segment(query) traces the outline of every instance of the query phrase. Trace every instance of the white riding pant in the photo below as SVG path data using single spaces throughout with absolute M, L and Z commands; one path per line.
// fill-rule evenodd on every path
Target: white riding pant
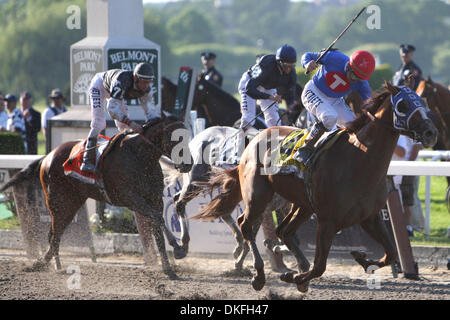
M 246 71 L 242 76 L 239 83 L 238 90 L 241 96 L 241 111 L 242 115 L 241 120 L 241 128 L 249 123 L 253 126 L 255 122 L 256 112 L 256 100 L 247 95 L 246 91 L 246 87 L 247 83 L 250 79 L 250 77 Z M 259 100 L 260 106 L 264 114 L 265 121 L 268 127 L 280 125 L 279 120 L 279 115 L 278 110 L 279 108 L 277 104 L 272 105 L 273 101 L 268 99 L 264 100 Z M 257 89 L 267 94 L 272 95 L 277 93 L 277 89 L 266 89 L 260 85 Z
M 352 110 L 345 102 L 344 98 L 334 98 L 326 96 L 314 83 L 311 79 L 305 86 L 301 96 L 302 102 L 306 109 L 318 119 L 328 130 L 335 129 L 336 124 L 342 127 L 347 123 L 354 120 L 355 116 Z
M 90 102 L 92 119 L 91 122 L 91 129 L 89 133 L 88 138 L 93 137 L 97 137 L 106 127 L 106 104 L 107 100 L 110 96 L 103 86 L 102 81 L 103 83 L 102 74 L 104 73 L 97 73 L 91 81 L 88 93 Z M 119 131 L 123 131 L 129 128 L 126 124 L 116 120 L 114 120 L 117 127 Z M 125 100 L 122 100 L 121 109 L 128 117 L 128 108 Z

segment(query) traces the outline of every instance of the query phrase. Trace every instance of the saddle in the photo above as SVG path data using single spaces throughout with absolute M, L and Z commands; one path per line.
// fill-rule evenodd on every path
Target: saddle
M 100 135 L 98 137 L 96 152 L 96 166 L 97 170 L 94 173 L 81 171 L 80 167 L 83 162 L 83 157 L 86 147 L 87 139 L 81 141 L 73 147 L 67 160 L 63 164 L 64 174 L 85 183 L 98 185 L 100 188 L 104 189 L 102 173 L 103 161 L 106 156 L 115 144 L 120 142 L 126 136 L 122 134 L 117 134 L 111 138 L 106 136 Z
M 308 129 L 303 129 L 299 130 L 295 130 L 283 139 L 279 146 L 278 154 L 278 160 L 277 162 L 280 167 L 279 174 L 288 174 L 302 172 L 306 169 L 305 165 L 294 158 L 294 155 L 298 149 L 304 145 L 306 137 L 308 133 Z M 312 155 L 311 166 L 312 166 L 322 152 L 335 143 L 344 131 L 341 129 L 337 129 L 332 131 L 324 133 L 317 143 Z

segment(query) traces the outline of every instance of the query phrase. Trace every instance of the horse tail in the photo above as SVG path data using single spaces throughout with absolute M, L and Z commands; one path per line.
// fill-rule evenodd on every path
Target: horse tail
M 41 165 L 44 158 L 43 156 L 41 159 L 38 159 L 29 164 L 28 166 L 24 168 L 16 174 L 5 184 L 0 188 L 0 192 L 3 192 L 9 188 L 14 186 L 26 180 L 29 180 L 33 178 L 39 178 L 39 174 Z
M 215 168 L 209 181 L 201 183 L 195 183 L 201 187 L 202 191 L 211 192 L 216 188 L 221 187 L 220 193 L 208 204 L 202 208 L 199 213 L 191 217 L 191 219 L 211 220 L 216 219 L 222 216 L 229 215 L 235 208 L 242 199 L 241 190 L 239 180 L 239 171 L 237 166 L 236 168 L 225 170 L 227 169 Z

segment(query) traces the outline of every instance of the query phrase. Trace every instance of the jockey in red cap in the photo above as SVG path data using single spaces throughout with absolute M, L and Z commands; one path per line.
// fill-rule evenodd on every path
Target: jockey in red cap
M 308 166 L 316 142 L 324 132 L 335 128 L 337 126 L 344 127 L 346 123 L 355 119 L 355 115 L 350 108 L 344 101 L 344 97 L 354 90 L 359 92 L 364 102 L 372 97 L 370 87 L 367 80 L 369 79 L 375 68 L 375 60 L 372 54 L 366 51 L 359 50 L 355 52 L 349 57 L 342 53 L 337 51 L 331 51 L 326 54 L 320 62 L 320 68 L 311 80 L 306 84 L 302 93 L 302 101 L 307 110 L 315 116 L 318 120 L 310 130 L 305 141 L 305 145 L 297 151 L 294 157 Z M 301 60 L 302 64 L 308 71 L 312 71 L 319 66 L 316 61 L 320 53 L 308 53 L 303 55 Z

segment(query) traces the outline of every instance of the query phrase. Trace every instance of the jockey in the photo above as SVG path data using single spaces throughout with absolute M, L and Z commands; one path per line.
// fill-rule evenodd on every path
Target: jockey
M 114 69 L 98 73 L 94 76 L 90 84 L 89 90 L 89 94 L 92 114 L 91 129 L 89 133 L 86 149 L 80 169 L 87 172 L 93 172 L 95 168 L 97 137 L 106 126 L 106 117 L 104 109 L 106 103 L 106 109 L 120 131 L 131 129 L 138 133 L 142 133 L 142 127 L 138 124 L 128 118 L 128 112 L 127 105 L 125 100 L 138 98 L 147 120 L 160 116 L 160 110 L 157 109 L 152 100 L 150 87 L 154 77 L 154 72 L 152 66 L 146 63 L 139 63 L 133 71 Z
M 291 106 L 294 102 L 296 79 L 295 65 L 297 60 L 296 50 L 292 47 L 288 45 L 284 45 L 277 50 L 276 55 L 271 54 L 262 56 L 257 64 L 256 64 L 243 74 L 239 83 L 238 90 L 241 96 L 241 111 L 242 115 L 240 127 L 245 131 L 254 124 L 256 113 L 256 100 L 260 99 L 260 106 L 264 113 L 265 120 L 268 127 L 275 126 L 279 123 L 278 105 L 272 105 L 272 103 L 280 103 L 282 99 L 277 92 L 277 88 L 285 88 L 288 92 L 287 105 Z
M 319 121 L 314 124 L 305 140 L 305 144 L 294 154 L 294 158 L 308 165 L 311 156 L 314 149 L 314 145 L 323 133 L 335 128 L 336 124 L 343 126 L 356 118 L 350 107 L 344 102 L 344 97 L 352 91 L 357 90 L 365 103 L 372 97 L 370 87 L 368 81 L 375 68 L 375 60 L 372 54 L 366 51 L 356 51 L 349 57 L 342 53 L 337 51 L 330 51 L 324 56 L 320 62 L 320 68 L 311 80 L 306 84 L 302 93 L 302 102 L 306 109 L 316 117 Z M 301 61 L 304 68 L 310 72 L 318 67 L 316 60 L 320 53 L 312 53 L 308 52 L 303 55 Z

